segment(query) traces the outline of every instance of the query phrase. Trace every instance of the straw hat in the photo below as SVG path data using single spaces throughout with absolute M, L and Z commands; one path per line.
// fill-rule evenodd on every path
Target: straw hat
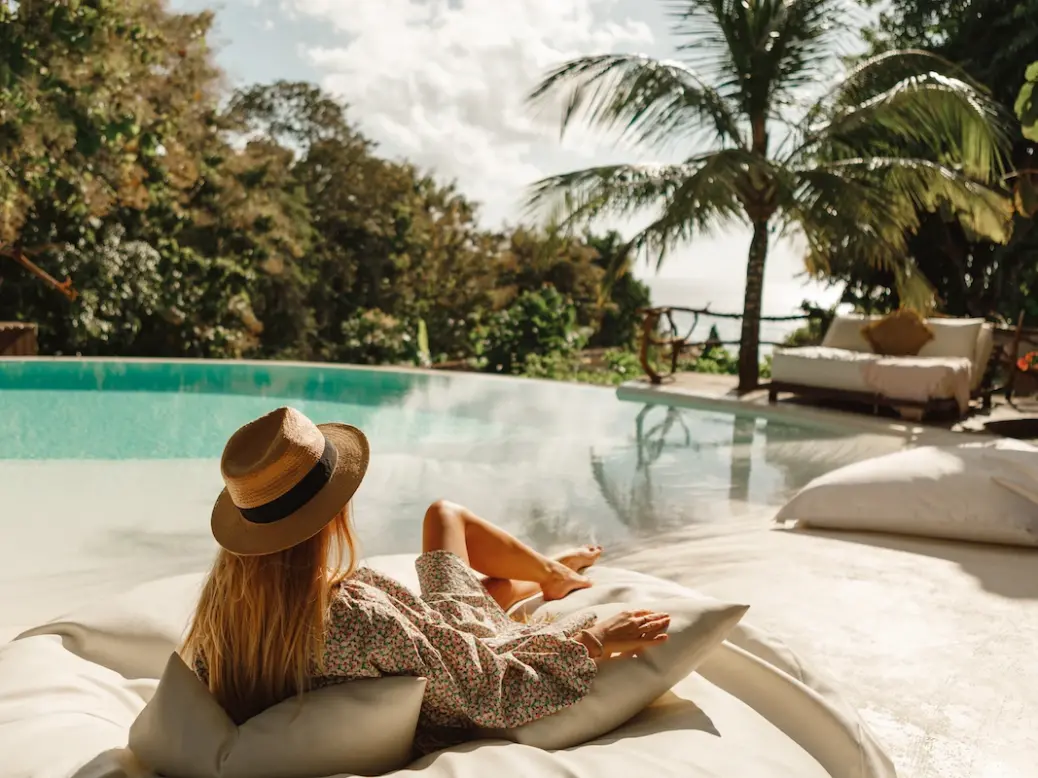
M 355 427 L 334 423 L 316 425 L 297 409 L 283 407 L 245 425 L 231 436 L 222 454 L 221 471 L 226 487 L 217 500 L 212 513 L 211 527 L 214 537 L 223 548 L 238 555 L 263 555 L 285 550 L 314 536 L 326 526 L 350 500 L 361 483 L 369 463 L 369 444 L 363 433 Z

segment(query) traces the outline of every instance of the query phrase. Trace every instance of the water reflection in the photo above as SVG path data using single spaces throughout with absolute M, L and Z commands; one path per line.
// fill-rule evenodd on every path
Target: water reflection
M 693 522 L 707 522 L 725 519 L 751 507 L 778 505 L 812 479 L 843 463 L 830 460 L 833 442 L 840 442 L 842 454 L 853 449 L 840 434 L 807 430 L 779 422 L 751 417 L 710 414 L 666 406 L 646 405 L 639 409 L 634 419 L 634 442 L 630 450 L 614 446 L 608 453 L 591 451 L 591 473 L 601 496 L 621 524 L 633 534 L 645 535 Z M 815 457 L 802 457 L 804 450 L 814 450 Z

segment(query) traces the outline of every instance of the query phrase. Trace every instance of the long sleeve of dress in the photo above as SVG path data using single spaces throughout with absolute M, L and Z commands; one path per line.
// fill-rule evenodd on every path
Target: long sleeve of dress
M 572 637 L 587 621 L 525 626 L 493 614 L 493 626 L 478 618 L 466 618 L 463 607 L 453 613 L 382 579 L 377 587 L 367 585 L 362 581 L 345 583 L 333 604 L 323 672 L 330 677 L 372 677 L 382 675 L 410 675 L 428 678 L 422 716 L 423 723 L 431 726 L 503 728 L 518 726 L 561 710 L 586 695 L 598 669 L 584 646 Z M 480 612 L 470 604 L 474 593 L 460 597 L 470 616 Z

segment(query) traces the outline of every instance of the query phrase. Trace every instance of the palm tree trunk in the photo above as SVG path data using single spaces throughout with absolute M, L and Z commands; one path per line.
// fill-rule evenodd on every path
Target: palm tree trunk
M 764 274 L 768 248 L 768 220 L 754 220 L 754 230 L 749 253 L 747 269 L 739 357 L 739 392 L 747 392 L 757 388 L 759 379 L 759 346 Z

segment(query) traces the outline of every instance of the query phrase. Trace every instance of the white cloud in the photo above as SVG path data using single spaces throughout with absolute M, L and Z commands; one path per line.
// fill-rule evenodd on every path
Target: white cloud
M 531 114 L 524 104 L 524 96 L 549 67 L 580 54 L 635 47 L 652 41 L 652 34 L 645 22 L 608 18 L 612 0 L 479 0 L 414 2 L 407 0 L 343 3 L 336 0 L 295 0 L 295 10 L 326 19 L 344 35 L 344 45 L 310 50 L 311 60 L 325 73 L 324 86 L 353 105 L 353 118 L 391 154 L 403 155 L 446 176 L 456 177 L 466 194 L 485 203 L 484 215 L 491 223 L 515 216 L 515 205 L 525 186 L 545 173 L 542 150 L 560 151 L 555 129 Z M 584 155 L 587 149 L 571 142 L 569 154 Z
M 404 156 L 441 176 L 456 179 L 466 195 L 483 203 L 483 216 L 488 225 L 519 218 L 518 205 L 526 187 L 541 176 L 596 164 L 649 160 L 616 150 L 587 134 L 573 134 L 560 144 L 556 126 L 530 113 L 523 98 L 551 66 L 580 55 L 613 51 L 648 51 L 659 56 L 673 56 L 663 15 L 651 4 L 621 0 L 280 0 L 284 11 L 316 19 L 342 37 L 336 45 L 308 49 L 306 56 L 323 76 L 322 85 L 352 105 L 352 119 L 391 156 Z M 664 271 L 668 277 L 689 278 L 707 290 L 716 310 L 740 310 L 749 232 L 738 229 L 712 239 L 703 237 L 669 259 Z M 803 269 L 797 254 L 786 242 L 774 247 L 767 277 L 765 310 L 786 313 L 806 296 L 833 297 L 806 290 L 791 277 Z

